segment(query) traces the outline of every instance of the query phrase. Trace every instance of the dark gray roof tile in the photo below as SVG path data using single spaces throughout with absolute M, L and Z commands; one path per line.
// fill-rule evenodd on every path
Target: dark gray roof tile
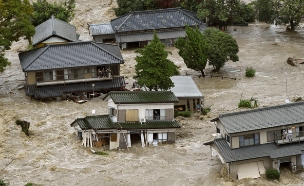
M 77 40 L 76 27 L 65 22 L 55 18 L 53 16 L 48 20 L 35 27 L 35 31 L 36 31 L 33 37 L 33 45 L 39 44 L 41 42 L 53 36 L 57 36 L 61 38 L 65 39 L 69 41 L 75 41 Z
M 225 114 L 222 114 L 215 118 L 210 121 L 215 121 L 220 120 L 226 130 L 229 134 L 262 129 L 276 127 L 298 123 L 304 123 L 304 102 L 295 102 L 297 103 L 292 103 L 264 108 L 254 109 L 244 111 Z

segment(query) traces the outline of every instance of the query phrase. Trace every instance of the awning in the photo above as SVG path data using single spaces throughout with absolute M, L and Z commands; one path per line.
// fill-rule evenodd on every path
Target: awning
M 260 162 L 252 162 L 238 165 L 238 172 L 237 170 L 238 175 L 238 179 L 240 180 L 244 178 L 259 178 L 260 176 L 260 174 L 264 174 L 265 172 L 265 168 L 263 164 L 263 161 L 258 161 Z

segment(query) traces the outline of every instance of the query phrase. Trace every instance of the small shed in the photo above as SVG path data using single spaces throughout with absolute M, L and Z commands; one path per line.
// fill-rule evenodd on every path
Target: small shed
M 203 108 L 204 98 L 202 94 L 196 85 L 191 76 L 172 76 L 171 78 L 172 82 L 173 80 L 174 86 L 171 90 L 179 100 L 179 102 L 174 104 L 174 108 L 179 110 L 182 111 L 188 110 L 192 112 L 201 112 L 201 108 Z

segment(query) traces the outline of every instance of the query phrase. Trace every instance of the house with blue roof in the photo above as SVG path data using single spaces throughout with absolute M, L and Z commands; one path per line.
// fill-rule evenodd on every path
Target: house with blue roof
M 203 30 L 208 26 L 199 19 L 198 19 L 195 12 L 194 12 L 179 8 L 169 8 L 165 9 L 152 10 L 138 11 L 134 11 L 120 17 L 114 19 L 107 23 L 95 24 L 89 24 L 89 32 L 93 37 L 94 41 L 99 42 L 114 42 L 118 44 L 122 49 L 126 48 L 135 47 L 142 47 L 148 44 L 152 40 L 153 36 L 154 29 L 160 40 L 168 45 L 174 45 L 175 41 L 180 37 L 185 37 L 186 33 L 185 30 L 186 24 L 190 27 L 197 27 L 201 30 Z
M 242 179 L 245 178 L 256 178 L 265 173 L 265 169 L 276 168 L 279 172 L 281 167 L 287 167 L 293 172 L 303 170 L 304 162 L 304 101 L 275 106 L 249 110 L 238 112 L 222 114 L 210 121 L 215 122 L 216 130 L 215 139 L 203 144 L 211 146 L 212 154 L 219 157 L 223 164 L 227 164 L 228 173 L 234 178 Z
M 174 143 L 176 138 L 176 130 L 181 127 L 179 123 L 174 120 L 174 103 L 178 103 L 178 100 L 172 91 L 111 91 L 102 99 L 108 102 L 108 115 L 103 115 L 87 116 L 83 118 L 78 118 L 70 124 L 75 128 L 77 134 L 82 141 L 82 145 L 86 147 L 95 147 L 108 146 L 109 150 L 116 149 L 128 149 L 132 144 L 140 142 L 142 146 L 148 145 L 167 144 Z

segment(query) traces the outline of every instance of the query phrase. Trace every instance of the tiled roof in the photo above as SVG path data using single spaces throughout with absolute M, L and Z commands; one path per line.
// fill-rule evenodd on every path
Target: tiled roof
M 257 130 L 268 128 L 276 127 L 304 122 L 304 102 L 298 102 L 294 103 L 290 103 L 282 105 L 275 106 L 263 108 L 248 110 L 239 112 L 224 114 L 219 115 L 218 117 L 211 120 L 211 121 L 215 121 L 220 120 L 226 130 L 228 134 L 235 133 Z
M 177 121 L 164 121 L 158 120 L 160 121 L 154 121 L 146 122 L 141 124 L 140 122 L 130 122 L 118 123 L 114 122 L 114 124 L 109 117 L 109 115 L 99 115 L 95 116 L 87 116 L 84 118 L 79 118 L 74 121 L 71 125 L 72 127 L 76 125 L 77 123 L 82 130 L 86 130 L 91 129 L 96 130 L 115 129 L 120 130 L 141 129 L 153 129 L 172 128 L 179 128 L 181 127 Z
M 151 10 L 141 11 L 135 11 L 115 19 L 111 20 L 111 24 L 114 31 L 119 33 L 120 32 L 147 30 L 159 29 L 172 28 L 185 27 L 186 25 L 191 26 L 198 26 L 203 24 L 196 16 L 194 12 L 193 12 L 178 8 L 170 8 L 166 9 Z
M 90 34 L 93 35 L 101 35 L 110 34 L 114 34 L 114 30 L 113 30 L 111 25 L 109 21 L 108 23 L 97 24 L 93 24 L 89 25 Z
M 119 47 L 116 45 L 111 46 L 107 45 L 100 44 L 90 41 L 86 42 L 77 42 L 66 44 L 47 45 L 46 47 L 41 48 L 19 53 L 19 57 L 21 66 L 24 71 L 32 71 L 54 69 L 58 69 L 78 67 L 96 66 L 100 65 L 109 64 L 120 64 L 124 63 L 122 56 L 121 56 Z
M 51 17 L 51 18 L 46 21 L 35 27 L 35 31 L 36 31 L 33 37 L 33 45 L 35 45 L 53 36 L 57 36 L 61 38 L 65 39 L 69 41 L 75 41 L 77 40 L 76 27 L 58 19 L 54 18 L 54 16 Z
M 125 122 L 113 123 L 116 128 L 119 129 L 125 130 L 130 129 L 153 129 L 170 128 L 179 128 L 181 127 L 177 121 L 165 121 L 160 120 L 156 121 L 148 121 L 144 123 L 136 122 Z
M 227 143 L 225 139 L 221 138 L 220 139 L 216 139 L 215 138 L 214 143 L 222 156 L 224 159 L 226 163 L 237 161 L 247 160 L 257 158 L 265 157 L 269 157 L 273 159 L 297 155 L 300 155 L 304 149 L 304 144 L 302 143 L 294 143 L 283 145 L 278 146 L 274 143 L 270 143 L 253 146 L 246 147 L 234 149 L 231 149 Z
M 176 103 L 179 101 L 176 97 L 173 92 L 169 91 L 111 91 L 102 99 L 106 100 L 110 98 L 117 104 L 119 103 L 122 104 L 130 104 L 135 103 L 133 104 L 140 103 Z
M 31 85 L 25 86 L 26 95 L 31 96 L 37 99 L 51 98 L 54 97 L 60 97 L 64 94 L 62 93 L 81 92 L 85 92 L 92 91 L 92 83 L 89 82 L 85 83 L 63 84 L 57 85 L 41 86 L 37 88 L 35 85 Z M 94 81 L 95 86 L 94 87 L 94 91 L 116 90 L 121 90 L 124 86 L 125 88 L 125 82 L 123 77 L 113 77 L 113 80 L 105 81 Z
M 174 84 L 174 87 L 171 88 L 171 90 L 175 95 L 177 97 L 196 97 L 201 98 L 203 97 L 200 91 L 193 80 L 191 76 L 172 76 L 170 78 Z

